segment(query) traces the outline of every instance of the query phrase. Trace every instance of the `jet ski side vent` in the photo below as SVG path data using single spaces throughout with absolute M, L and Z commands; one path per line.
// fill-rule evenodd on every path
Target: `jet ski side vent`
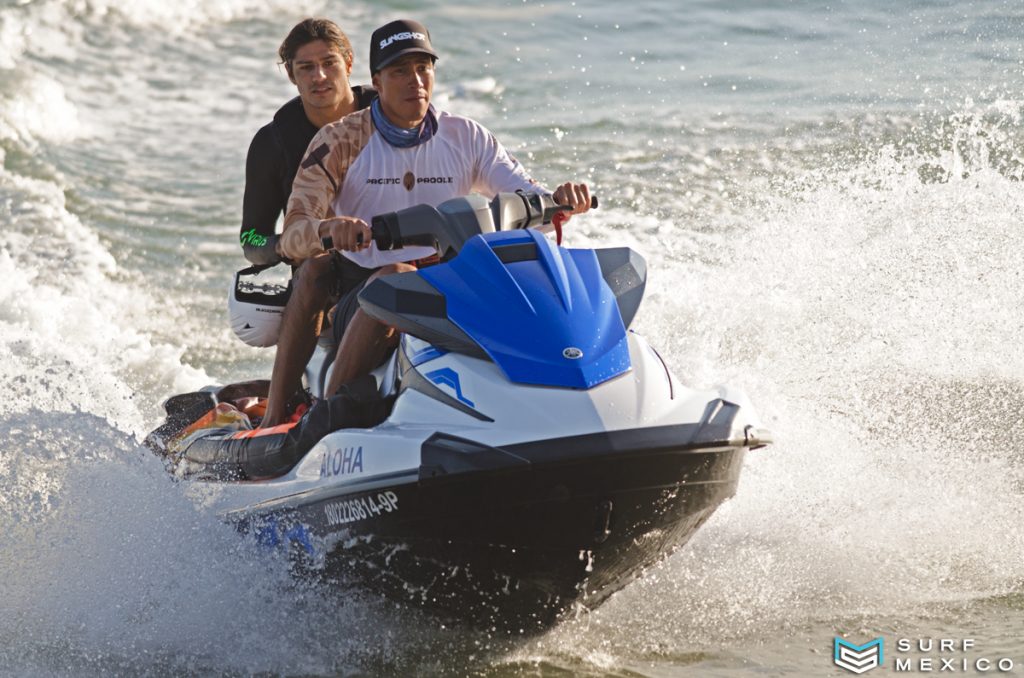
M 423 443 L 421 450 L 420 480 L 470 472 L 491 471 L 529 466 L 530 461 L 500 448 L 488 446 L 474 441 L 445 434 L 435 434 Z
M 372 317 L 399 330 L 420 338 L 442 349 L 484 359 L 489 359 L 486 353 L 479 345 L 448 318 L 446 298 L 416 271 L 379 277 L 369 284 L 358 295 L 359 304 L 364 311 Z
M 623 324 L 628 330 L 639 309 L 644 295 L 647 276 L 646 262 L 640 254 L 627 247 L 605 248 L 594 250 L 603 277 L 616 298 Z
M 517 263 L 527 261 L 534 261 L 538 259 L 538 253 L 536 244 L 532 242 L 526 243 L 518 243 L 498 245 L 493 248 L 494 253 L 502 263 L 507 264 Z

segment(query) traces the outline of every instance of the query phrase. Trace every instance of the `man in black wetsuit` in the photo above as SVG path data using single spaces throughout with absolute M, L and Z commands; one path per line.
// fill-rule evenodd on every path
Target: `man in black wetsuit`
M 295 174 L 311 140 L 320 128 L 370 104 L 377 93 L 370 87 L 350 86 L 349 79 L 353 63 L 353 53 L 349 39 L 335 23 L 325 19 L 305 19 L 293 28 L 280 46 L 278 54 L 299 94 L 279 109 L 271 122 L 259 130 L 250 144 L 246 165 L 246 179 L 240 240 L 246 258 L 254 264 L 267 265 L 281 261 L 275 250 L 276 240 L 275 229 L 278 218 L 285 211 Z

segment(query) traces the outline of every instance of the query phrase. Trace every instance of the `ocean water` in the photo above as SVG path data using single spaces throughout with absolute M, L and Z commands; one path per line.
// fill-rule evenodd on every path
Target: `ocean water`
M 152 675 L 805 676 L 846 675 L 831 662 L 835 635 L 858 644 L 884 636 L 889 674 L 898 639 L 973 639 L 969 652 L 904 652 L 906 657 L 1009 658 L 1024 673 L 1024 198 L 1024 8 L 1018 0 L 766 1 L 707 0 L 419 2 L 0 0 L 0 676 Z M 286 564 L 258 553 L 203 508 L 210 491 L 173 484 L 138 441 L 159 422 L 163 397 L 202 385 L 268 375 L 273 353 L 241 345 L 228 330 L 223 303 L 230 275 L 244 264 L 237 243 L 245 153 L 252 135 L 295 90 L 275 62 L 276 47 L 291 25 L 307 14 L 332 17 L 348 31 L 357 53 L 353 82 L 365 82 L 369 32 L 394 17 L 411 16 L 428 24 L 441 55 L 435 103 L 488 125 L 543 183 L 582 178 L 601 196 L 602 208 L 569 224 L 569 245 L 630 245 L 649 261 L 648 296 L 636 324 L 683 379 L 699 387 L 723 382 L 745 387 L 778 443 L 749 455 L 739 489 L 689 545 L 591 614 L 571 619 L 542 637 L 516 641 L 447 628 L 383 602 L 292 582 Z

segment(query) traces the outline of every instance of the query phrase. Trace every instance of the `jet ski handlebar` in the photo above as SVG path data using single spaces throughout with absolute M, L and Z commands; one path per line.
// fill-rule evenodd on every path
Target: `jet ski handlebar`
M 435 207 L 423 204 L 373 217 L 371 221 L 371 236 L 378 249 L 383 251 L 412 246 L 434 247 L 443 258 L 451 251 L 457 253 L 465 242 L 476 235 L 489 232 L 534 227 L 550 223 L 557 213 L 571 211 L 571 207 L 555 203 L 553 197 L 547 193 L 518 191 L 514 193 L 500 193 L 490 202 L 478 194 L 448 200 Z M 322 238 L 324 250 L 332 249 L 331 238 Z M 596 208 L 599 204 L 597 198 L 592 196 L 591 207 Z

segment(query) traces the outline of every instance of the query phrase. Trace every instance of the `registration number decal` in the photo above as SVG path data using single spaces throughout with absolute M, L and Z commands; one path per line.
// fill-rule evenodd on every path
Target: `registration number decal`
M 328 524 L 332 526 L 348 524 L 385 514 L 394 512 L 398 510 L 398 498 L 395 492 L 390 490 L 374 495 L 370 495 L 327 504 L 324 509 Z

